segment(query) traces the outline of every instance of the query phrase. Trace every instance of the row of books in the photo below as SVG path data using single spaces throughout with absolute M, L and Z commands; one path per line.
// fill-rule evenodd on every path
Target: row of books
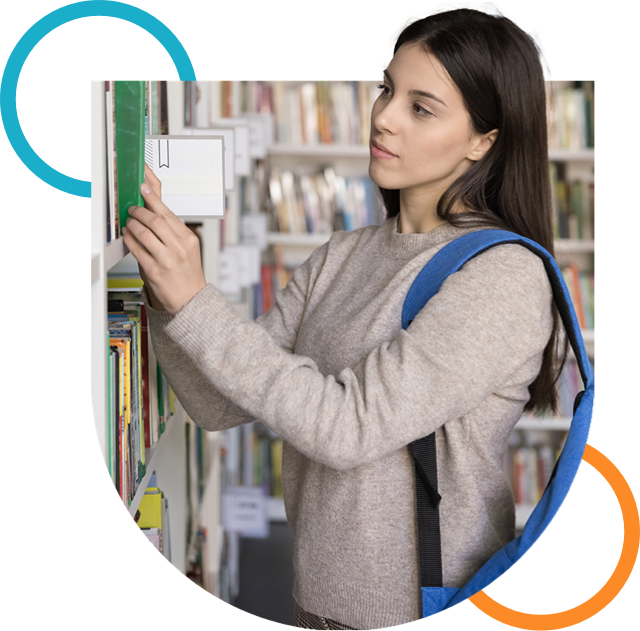
M 175 398 L 157 362 L 149 339 L 148 322 L 140 288 L 114 288 L 113 284 L 122 284 L 114 279 L 109 279 L 109 285 L 108 336 L 109 350 L 107 376 L 107 394 L 108 468 L 113 481 L 124 503 L 129 506 L 146 472 L 146 450 L 155 445 L 164 431 L 167 420 L 174 412 Z
M 277 141 L 284 144 L 307 144 L 367 145 L 369 141 L 372 105 L 379 94 L 379 89 L 373 84 L 366 82 L 334 82 L 319 81 L 303 83 L 299 85 L 277 82 L 273 84 L 273 102 Z
M 231 118 L 238 117 L 245 113 L 256 113 L 273 114 L 271 83 L 261 81 L 189 81 L 184 83 L 184 127 L 209 127 L 221 118 Z M 251 91 L 253 98 L 248 97 Z
M 376 83 L 356 81 L 307 81 L 303 82 L 261 81 L 212 81 L 208 82 L 187 82 L 185 86 L 185 126 L 206 127 L 219 118 L 238 116 L 244 113 L 272 113 L 275 121 L 275 137 L 277 142 L 287 144 L 344 144 L 367 145 L 369 140 L 371 108 L 379 93 Z M 547 102 L 549 122 L 549 148 L 581 149 L 594 146 L 594 95 L 593 82 L 583 81 L 562 88 L 548 83 Z
M 353 230 L 369 225 L 382 223 L 384 215 L 384 208 L 374 185 L 368 176 L 348 177 L 337 175 L 333 169 L 328 167 L 313 175 L 295 173 L 289 170 L 271 169 L 268 184 L 269 198 L 267 208 L 270 230 L 276 232 L 296 234 L 328 234 L 337 230 Z
M 561 270 L 566 284 L 567 285 L 580 327 L 584 330 L 594 330 L 594 273 L 579 269 L 574 263 L 565 267 Z
M 550 181 L 552 193 L 554 224 L 554 238 L 560 239 L 594 240 L 594 184 L 592 180 L 578 179 L 568 181 L 561 175 L 557 163 L 550 162 Z
M 381 223 L 384 219 L 384 208 L 376 187 L 369 177 L 348 177 L 337 175 L 333 169 L 327 168 L 316 174 L 299 174 L 273 167 L 270 171 L 268 181 L 269 200 L 267 206 L 270 228 L 274 232 L 299 234 L 314 233 L 330 233 L 336 230 L 352 230 L 368 225 Z M 582 180 L 566 181 L 559 172 L 557 163 L 550 163 L 550 177 L 553 195 L 554 235 L 556 239 L 594 240 L 594 181 Z
M 375 85 L 369 82 L 347 81 L 284 82 L 246 81 L 217 81 L 201 82 L 186 82 L 184 93 L 184 124 L 188 127 L 207 127 L 220 118 L 240 116 L 244 113 L 272 114 L 274 118 L 274 138 L 279 144 L 331 144 L 368 145 L 371 109 L 379 91 Z
M 594 147 L 594 83 L 589 81 L 575 82 L 567 87 L 557 88 L 552 84 L 548 86 L 547 95 L 547 102 L 549 126 L 548 139 L 550 149 L 564 149 L 577 150 Z

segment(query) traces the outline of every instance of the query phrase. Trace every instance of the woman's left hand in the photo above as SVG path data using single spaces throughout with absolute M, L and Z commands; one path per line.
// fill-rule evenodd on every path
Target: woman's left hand
M 123 232 L 124 243 L 139 264 L 141 275 L 145 283 L 149 285 L 153 308 L 166 311 L 175 316 L 206 284 L 202 265 L 198 238 L 161 200 L 159 196 L 147 183 L 141 185 L 141 192 L 148 208 L 134 206 L 129 208 L 130 217 Z

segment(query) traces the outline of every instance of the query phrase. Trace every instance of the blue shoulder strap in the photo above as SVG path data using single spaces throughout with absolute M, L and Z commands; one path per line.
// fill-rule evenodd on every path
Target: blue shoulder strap
M 428 262 L 415 279 L 404 302 L 402 317 L 402 325 L 405 329 L 430 298 L 437 293 L 448 276 L 457 271 L 468 261 L 493 246 L 506 243 L 516 243 L 524 246 L 542 258 L 553 289 L 555 301 L 570 339 L 571 345 L 578 359 L 582 373 L 583 381 L 587 382 L 592 376 L 589 362 L 580 333 L 580 329 L 563 276 L 556 262 L 549 252 L 534 241 L 509 231 L 489 229 L 469 233 L 458 238 L 445 246 Z
M 405 330 L 428 300 L 436 294 L 448 276 L 457 271 L 469 260 L 496 245 L 510 243 L 522 245 L 540 257 L 544 264 L 552 287 L 554 298 L 579 367 L 585 390 L 579 394 L 574 405 L 574 414 L 566 441 L 551 479 L 542 497 L 526 523 L 522 534 L 494 554 L 462 588 L 447 588 L 423 582 L 423 617 L 459 603 L 485 587 L 510 567 L 526 552 L 542 533 L 559 508 L 567 494 L 579 466 L 587 440 L 592 413 L 594 390 L 593 372 L 584 345 L 577 317 L 565 282 L 557 263 L 547 250 L 531 240 L 509 231 L 489 229 L 466 234 L 443 247 L 424 267 L 414 281 L 405 300 L 402 315 L 402 325 Z M 420 540 L 421 560 L 429 556 L 423 549 L 423 541 Z M 437 496 L 437 487 L 429 491 L 429 497 Z M 419 475 L 427 485 L 423 471 Z

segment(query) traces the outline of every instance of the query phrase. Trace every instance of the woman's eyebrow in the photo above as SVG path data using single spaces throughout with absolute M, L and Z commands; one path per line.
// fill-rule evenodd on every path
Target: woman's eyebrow
M 437 101 L 444 106 L 448 107 L 446 103 L 441 99 L 432 93 L 414 89 L 408 92 L 409 95 L 414 96 L 419 96 Z M 392 87 L 393 86 L 393 82 L 389 73 L 386 69 L 382 72 Z

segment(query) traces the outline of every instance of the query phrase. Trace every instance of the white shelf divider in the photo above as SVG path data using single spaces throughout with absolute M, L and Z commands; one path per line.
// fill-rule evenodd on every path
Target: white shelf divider
M 516 424 L 515 429 L 522 430 L 541 430 L 564 431 L 568 431 L 570 427 L 571 419 L 562 417 L 556 418 L 539 418 L 527 416 L 523 416 Z
M 92 285 L 99 281 L 100 275 L 101 254 L 97 253 L 92 255 L 91 262 L 91 281 Z
M 175 414 L 169 418 L 166 424 L 165 430 L 156 444 L 149 449 L 146 449 L 145 462 L 146 471 L 145 475 L 141 481 L 128 510 L 131 515 L 134 516 L 139 506 L 141 499 L 158 464 L 172 432 L 179 423 L 179 418 L 183 418 L 184 414 L 183 408 L 176 402 Z
M 107 244 L 105 248 L 105 271 L 109 271 L 129 253 L 129 249 L 125 246 L 123 237 L 119 237 L 118 239 Z

